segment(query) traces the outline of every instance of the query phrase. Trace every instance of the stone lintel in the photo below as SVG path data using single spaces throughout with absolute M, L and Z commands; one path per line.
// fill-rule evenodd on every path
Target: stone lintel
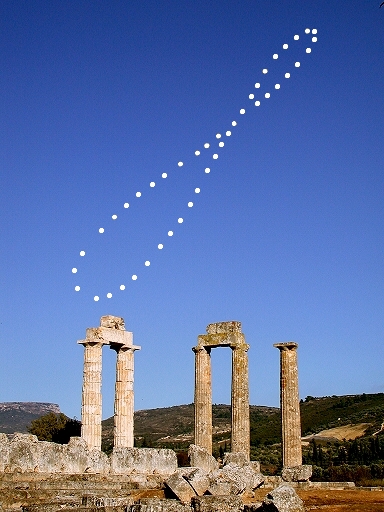
M 201 335 L 198 336 L 198 344 L 197 348 L 202 346 L 207 347 L 213 348 L 222 346 L 227 347 L 235 348 L 236 347 L 243 346 L 248 348 L 248 346 L 245 342 L 245 337 L 243 333 L 237 332 L 230 333 L 221 333 Z
M 121 330 L 125 330 L 125 323 L 123 318 L 122 317 L 118 317 L 111 315 L 105 315 L 100 318 L 100 327 L 108 328 L 112 329 Z
M 235 332 L 240 333 L 242 332 L 241 327 L 241 322 L 235 321 L 230 321 L 226 322 L 222 322 L 209 324 L 206 328 L 207 335 L 212 334 L 224 334 L 231 333 Z
M 298 347 L 298 343 L 291 341 L 287 342 L 282 342 L 276 343 L 273 345 L 274 347 L 279 349 L 280 350 L 288 350 L 297 349 Z
M 94 328 L 86 328 L 86 340 L 95 342 L 98 341 L 102 342 L 105 344 L 114 344 L 132 346 L 133 344 L 133 333 L 128 331 L 103 327 L 98 327 Z

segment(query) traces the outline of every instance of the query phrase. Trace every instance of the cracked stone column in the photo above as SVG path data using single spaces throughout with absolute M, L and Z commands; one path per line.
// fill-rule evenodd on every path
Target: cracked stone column
M 116 369 L 115 395 L 114 410 L 114 447 L 134 447 L 134 392 L 133 388 L 134 376 L 134 351 L 139 349 L 139 347 L 122 345 L 123 346 L 113 345 L 110 347 L 117 352 Z
M 79 342 L 84 345 L 84 357 L 83 378 L 82 397 L 81 420 L 81 437 L 86 441 L 89 448 L 91 449 L 95 448 L 101 451 L 101 431 L 102 409 L 101 381 L 102 359 L 102 350 L 103 342 L 90 341 L 86 339 Z
M 248 344 L 232 346 L 232 376 L 231 399 L 232 428 L 231 435 L 231 451 L 236 453 L 241 452 L 245 454 L 248 460 L 250 459 L 250 429 L 249 406 L 248 362 L 247 350 L 250 348 Z
M 194 406 L 195 426 L 194 435 L 195 439 L 194 441 L 196 445 L 206 450 L 212 455 L 212 399 L 211 368 L 210 349 L 203 346 L 197 346 L 192 349 L 195 353 L 195 387 Z
M 273 345 L 280 350 L 280 395 L 282 426 L 282 439 L 283 467 L 293 467 L 302 465 L 301 427 L 298 379 L 297 350 L 298 344 L 294 342 L 287 342 L 283 343 L 277 343 Z

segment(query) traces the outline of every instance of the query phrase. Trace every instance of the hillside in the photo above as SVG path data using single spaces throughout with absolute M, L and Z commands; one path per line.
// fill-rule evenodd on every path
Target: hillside
M 15 432 L 27 433 L 27 428 L 33 420 L 38 418 L 50 412 L 60 413 L 59 405 L 50 403 L 30 402 L 4 402 L 0 404 L 0 432 L 11 434 Z

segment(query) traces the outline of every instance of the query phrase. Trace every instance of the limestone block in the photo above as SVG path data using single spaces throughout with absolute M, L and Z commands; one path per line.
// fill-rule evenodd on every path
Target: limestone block
M 235 321 L 231 321 L 227 322 L 221 322 L 217 323 L 209 324 L 206 329 L 207 334 L 225 334 L 234 332 L 238 332 L 241 333 L 241 322 Z
M 241 467 L 234 464 L 230 463 L 223 467 L 222 473 L 229 479 L 231 479 L 236 482 L 238 486 L 243 488 L 242 492 L 246 490 L 251 491 L 257 488 L 263 484 L 265 479 L 263 475 L 259 472 L 255 472 L 252 467 L 248 464 Z
M 236 496 L 202 496 L 192 498 L 192 507 L 195 512 L 242 512 L 244 508 L 241 498 Z
M 260 462 L 258 461 L 249 461 L 247 464 L 257 473 L 261 472 L 260 471 Z
M 10 443 L 8 438 L 6 434 L 2 433 L 0 433 L 0 472 L 4 472 L 6 467 L 8 466 L 9 460 L 9 447 Z
M 139 500 L 139 504 L 136 504 L 131 507 L 131 512 L 192 512 L 190 505 L 185 505 L 175 500 L 166 499 L 150 498 L 144 498 Z
M 89 452 L 86 441 L 82 438 L 78 437 L 71 437 L 68 443 L 65 447 L 65 455 L 64 466 L 62 471 L 65 473 L 71 473 L 76 474 L 85 472 L 88 466 L 88 456 Z
M 246 486 L 243 480 L 236 474 L 231 474 L 222 470 L 216 470 L 215 472 L 211 473 L 210 477 L 211 481 L 210 485 L 208 489 L 209 494 L 216 496 L 223 496 L 238 495 L 244 492 Z
M 268 493 L 263 502 L 263 511 L 272 512 L 305 512 L 303 501 L 299 497 L 291 486 L 287 484 L 282 484 L 279 486 L 269 493 Z
M 9 444 L 9 451 L 8 464 L 6 468 L 6 472 L 23 472 L 34 471 L 38 464 L 38 459 L 37 448 L 38 440 L 36 436 L 29 434 L 22 434 L 16 433 Z
M 219 464 L 213 456 L 204 449 L 192 444 L 193 445 L 189 445 L 188 454 L 190 461 L 191 467 L 196 467 L 202 469 L 208 473 L 216 470 L 219 468 Z
M 199 468 L 183 468 L 182 476 L 185 478 L 192 487 L 198 496 L 202 496 L 208 489 L 210 485 L 210 480 L 206 472 Z
M 311 478 L 312 474 L 312 465 L 299 465 L 301 466 L 287 467 L 283 468 L 282 473 L 282 477 L 283 481 L 290 482 L 302 482 L 307 481 Z
M 105 315 L 100 318 L 100 326 L 103 327 L 112 329 L 125 330 L 125 323 L 123 318 L 122 317 L 118 317 L 111 315 Z
M 173 492 L 182 503 L 190 503 L 192 497 L 196 495 L 195 491 L 192 487 L 182 475 L 179 471 L 177 471 L 169 477 L 165 482 L 166 486 Z
M 167 449 L 141 448 L 136 448 L 116 447 L 110 457 L 111 463 L 111 472 L 117 474 L 129 474 L 133 472 L 144 474 L 156 474 L 169 476 L 177 470 L 177 458 L 176 454 L 173 450 Z
M 233 453 L 235 452 L 229 452 L 224 454 L 223 464 L 224 466 L 228 464 L 232 463 L 238 466 L 242 467 L 248 463 L 247 457 L 245 453 L 241 452 Z
M 106 474 L 110 473 L 110 462 L 108 457 L 105 453 L 97 449 L 93 449 L 88 452 L 87 465 L 85 472 L 91 473 Z

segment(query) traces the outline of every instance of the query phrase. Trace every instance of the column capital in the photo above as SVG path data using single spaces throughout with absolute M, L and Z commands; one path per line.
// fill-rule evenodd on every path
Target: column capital
M 298 343 L 291 341 L 287 342 L 281 342 L 273 344 L 273 347 L 277 348 L 281 351 L 283 351 L 296 350 L 298 347 Z
M 125 351 L 131 351 L 133 352 L 137 350 L 141 350 L 141 346 L 131 345 L 119 344 L 115 343 L 111 343 L 110 345 L 110 349 L 115 350 L 117 353 L 121 351 L 127 352 Z
M 207 347 L 203 345 L 198 345 L 194 347 L 192 347 L 192 351 L 195 353 L 201 352 L 204 351 L 208 353 L 210 353 L 210 347 Z
M 108 344 L 108 342 L 106 342 L 102 339 L 89 339 L 85 338 L 87 339 L 79 340 L 78 339 L 77 344 L 81 344 L 85 347 L 86 346 L 94 346 L 98 345 L 102 346 Z
M 231 344 L 230 347 L 233 351 L 241 351 L 246 352 L 249 350 L 250 346 L 250 345 L 245 343 L 243 344 Z

